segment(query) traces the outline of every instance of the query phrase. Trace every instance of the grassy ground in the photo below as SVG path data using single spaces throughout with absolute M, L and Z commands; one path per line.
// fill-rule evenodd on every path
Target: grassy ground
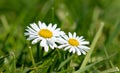
M 120 19 L 120 0 L 67 0 L 0 0 L 0 73 L 38 73 L 36 72 L 43 73 L 78 73 L 82 72 L 89 73 L 102 73 L 117 72 L 120 67 Z M 31 45 L 31 42 L 26 40 L 26 37 L 24 36 L 25 28 L 31 23 L 36 22 L 36 24 L 39 20 L 48 24 L 49 23 L 57 23 L 59 27 L 67 33 L 68 32 L 76 32 L 79 36 L 83 35 L 86 39 L 86 40 L 90 41 L 90 45 L 91 49 L 85 57 L 85 55 L 77 56 L 75 53 L 74 55 L 69 53 L 70 52 L 65 52 L 61 50 L 51 50 L 50 49 L 48 53 L 43 52 L 41 47 L 37 47 L 37 45 Z M 36 67 L 33 65 L 31 57 L 30 50 L 32 50 L 33 55 Z M 31 49 L 28 47 L 31 46 Z M 101 24 L 104 23 L 104 25 Z

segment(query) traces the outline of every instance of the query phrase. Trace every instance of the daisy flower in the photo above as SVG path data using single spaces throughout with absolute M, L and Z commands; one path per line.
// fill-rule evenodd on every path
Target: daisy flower
M 88 45 L 89 43 L 87 40 L 86 42 L 84 38 L 83 40 L 83 36 L 79 37 L 78 35 L 77 37 L 75 31 L 73 35 L 69 32 L 67 37 L 67 35 L 62 36 L 62 38 L 58 39 L 60 44 L 62 45 L 58 46 L 58 48 L 61 48 L 59 49 L 64 48 L 64 50 L 69 50 L 69 52 L 76 53 L 79 55 L 81 55 L 82 52 L 85 56 L 86 53 L 90 48 L 85 45 Z
M 56 25 L 52 25 L 51 22 L 48 26 L 44 23 L 41 23 L 39 20 L 38 25 L 34 23 L 32 25 L 31 23 L 29 27 L 28 25 L 25 34 L 24 32 L 25 36 L 30 36 L 26 39 L 28 40 L 32 40 L 32 44 L 36 44 L 36 43 L 40 42 L 40 46 L 45 48 L 44 49 L 47 53 L 49 49 L 49 47 L 53 49 L 57 47 L 57 44 L 54 42 L 58 41 L 55 39 L 59 38 L 59 36 L 64 34 L 64 32 L 59 30 L 61 29 L 56 27 L 58 26 L 55 24 Z

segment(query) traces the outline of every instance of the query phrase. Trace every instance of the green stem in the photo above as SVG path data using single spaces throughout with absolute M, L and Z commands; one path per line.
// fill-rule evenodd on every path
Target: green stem
M 31 48 L 29 48 L 30 55 L 33 66 L 36 68 L 35 62 L 33 56 Z
M 44 49 L 44 48 L 43 46 L 40 50 L 40 57 L 39 57 L 41 61 L 43 59 Z
M 37 61 L 39 61 L 40 57 L 40 50 L 39 46 L 40 47 L 38 42 L 37 47 L 37 54 L 36 52 Z

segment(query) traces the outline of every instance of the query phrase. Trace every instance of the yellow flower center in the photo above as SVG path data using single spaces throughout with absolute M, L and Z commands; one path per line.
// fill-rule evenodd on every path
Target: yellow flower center
M 38 33 L 41 37 L 46 38 L 50 38 L 54 35 L 53 34 L 50 30 L 46 29 L 41 29 Z
M 70 38 L 68 41 L 69 44 L 73 46 L 78 46 L 79 44 L 79 43 L 76 39 Z

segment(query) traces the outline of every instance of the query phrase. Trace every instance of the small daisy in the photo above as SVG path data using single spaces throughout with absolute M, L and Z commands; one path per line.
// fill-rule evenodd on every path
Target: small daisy
M 86 53 L 90 48 L 85 45 L 88 45 L 89 43 L 88 41 L 84 41 L 85 39 L 84 40 L 82 35 L 81 37 L 75 35 L 77 34 L 74 32 L 73 36 L 69 31 L 68 35 L 70 36 L 65 35 L 61 37 L 64 37 L 59 39 L 58 40 L 61 45 L 57 47 L 60 48 L 64 48 L 64 50 L 69 50 L 69 52 L 76 53 L 79 55 L 81 55 L 82 52 L 85 56 Z
M 38 25 L 34 23 L 32 25 L 31 23 L 29 27 L 28 25 L 26 31 L 28 31 L 24 33 L 26 37 L 27 36 L 30 36 L 26 39 L 28 40 L 32 40 L 32 44 L 36 44 L 36 43 L 40 42 L 40 46 L 44 47 L 44 49 L 47 53 L 49 49 L 49 47 L 53 49 L 57 47 L 57 44 L 54 42 L 58 41 L 55 39 L 59 38 L 59 36 L 64 34 L 65 33 L 59 30 L 61 29 L 56 27 L 58 26 L 55 24 L 56 25 L 52 25 L 51 22 L 48 26 L 44 23 L 41 23 L 39 20 Z

